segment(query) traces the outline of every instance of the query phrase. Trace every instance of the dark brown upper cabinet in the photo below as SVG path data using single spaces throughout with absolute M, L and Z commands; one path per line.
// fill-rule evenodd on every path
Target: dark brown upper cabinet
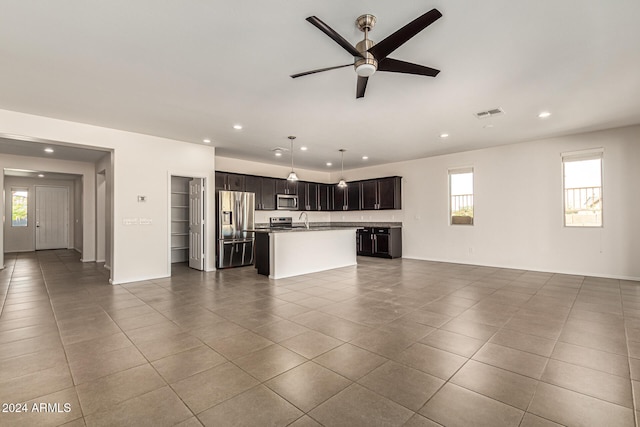
M 240 191 L 245 191 L 245 175 L 232 173 L 220 172 L 215 172 L 215 190 Z
M 333 210 L 333 189 L 334 185 L 330 184 L 319 184 L 318 187 L 319 199 L 318 197 L 319 209 L 321 211 L 329 211 Z
M 262 190 L 261 199 L 261 210 L 276 210 L 276 179 L 267 177 L 261 177 L 261 192 Z
M 224 172 L 215 172 L 215 190 L 244 191 L 252 192 L 256 194 L 255 204 L 256 210 L 276 210 L 276 194 L 297 194 L 299 199 L 299 210 L 318 211 L 363 210 L 401 209 L 401 177 L 396 176 L 383 178 L 349 182 L 346 188 L 341 188 L 334 184 L 326 184 L 300 181 L 296 182 L 291 182 L 285 179 Z
M 291 195 L 297 194 L 297 181 L 290 181 L 286 179 L 275 179 L 276 183 L 276 194 L 293 194 Z
M 360 202 L 361 203 L 360 199 L 360 195 L 361 191 L 360 186 L 356 183 L 352 184 L 348 184 L 347 189 L 347 210 L 361 210 Z
M 379 179 L 360 181 L 361 197 L 361 210 L 367 210 L 396 209 L 401 209 L 401 177 L 388 177 Z
M 299 210 L 311 211 L 315 211 L 320 210 L 319 192 L 319 188 L 322 184 L 307 182 L 298 181 L 297 190 L 298 200 L 299 206 Z

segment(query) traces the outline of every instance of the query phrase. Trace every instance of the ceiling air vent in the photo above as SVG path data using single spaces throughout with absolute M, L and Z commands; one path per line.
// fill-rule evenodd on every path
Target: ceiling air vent
M 492 109 L 475 113 L 475 116 L 479 119 L 490 117 L 497 115 L 504 114 L 504 110 L 501 108 L 494 108 L 496 109 Z
M 289 151 L 289 148 L 279 147 L 279 146 L 270 150 L 270 151 L 277 152 L 285 152 Z

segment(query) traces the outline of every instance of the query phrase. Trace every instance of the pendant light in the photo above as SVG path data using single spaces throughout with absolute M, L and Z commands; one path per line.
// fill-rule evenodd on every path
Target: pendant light
M 341 155 L 341 178 L 337 186 L 341 188 L 346 188 L 347 184 L 343 177 L 344 175 L 344 155 L 345 149 L 340 149 Z
M 293 142 L 295 138 L 296 140 L 296 136 L 289 136 L 290 141 L 291 153 L 291 171 L 288 176 L 287 179 L 289 181 L 293 181 L 291 182 L 298 181 L 298 179 L 297 175 L 294 171 L 293 166 L 294 163 L 293 158 L 294 155 L 293 150 Z

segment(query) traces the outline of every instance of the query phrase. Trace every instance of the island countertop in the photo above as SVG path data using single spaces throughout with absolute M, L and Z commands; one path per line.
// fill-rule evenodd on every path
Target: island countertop
M 370 227 L 391 228 L 402 228 L 402 222 L 366 222 L 360 221 L 358 222 L 314 222 L 310 223 L 309 230 L 321 230 L 342 229 L 349 228 L 358 229 Z M 258 232 L 271 232 L 282 229 L 271 229 L 268 223 L 257 223 L 253 231 Z M 286 229 L 286 231 L 294 231 L 305 227 L 303 222 L 298 222 L 294 224 L 292 229 Z
M 301 232 L 326 231 L 343 230 L 347 230 L 349 229 L 356 230 L 363 227 L 349 226 L 310 226 L 309 228 L 297 226 L 290 228 L 257 228 L 251 231 L 258 233 L 278 233 Z

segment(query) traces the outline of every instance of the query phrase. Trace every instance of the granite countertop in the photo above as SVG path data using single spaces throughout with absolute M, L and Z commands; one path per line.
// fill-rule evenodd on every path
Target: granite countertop
M 307 229 L 306 227 L 302 226 L 295 226 L 292 228 L 275 229 L 267 228 L 257 228 L 253 230 L 257 233 L 281 233 L 300 232 L 323 231 L 329 231 L 354 229 L 361 228 L 354 226 L 343 226 L 339 227 L 325 226 L 311 226 Z
M 402 222 L 310 222 L 310 229 L 329 229 L 352 228 L 376 227 L 387 228 L 402 228 Z M 258 223 L 255 227 L 255 231 L 257 232 L 272 231 L 268 223 Z M 293 224 L 295 230 L 299 228 L 304 228 L 304 223 L 299 222 Z

